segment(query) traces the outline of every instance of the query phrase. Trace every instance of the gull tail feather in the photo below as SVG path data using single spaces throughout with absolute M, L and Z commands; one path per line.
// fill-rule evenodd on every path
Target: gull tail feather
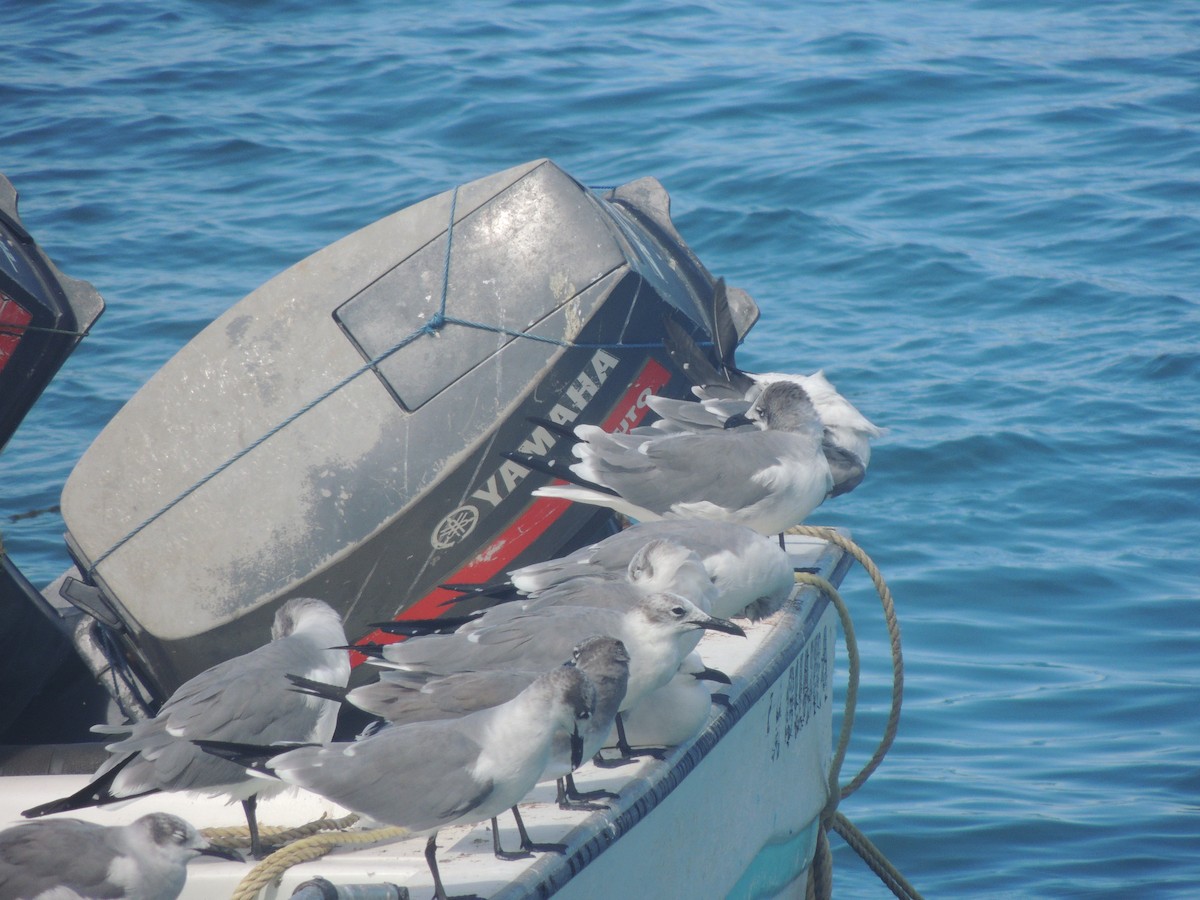
M 75 793 L 22 811 L 21 815 L 26 818 L 37 818 L 45 815 L 105 805 L 151 794 L 158 793 L 158 789 L 151 789 L 134 795 L 118 796 L 111 793 L 111 787 L 119 773 L 137 757 L 136 752 L 130 754 Z
M 613 496 L 618 496 L 616 491 L 609 488 L 576 475 L 565 462 L 554 460 L 549 460 L 529 454 L 516 451 L 506 451 L 502 455 L 506 458 L 530 469 L 555 478 L 560 478 L 573 484 L 601 493 Z
M 296 693 L 300 693 L 319 698 L 339 702 L 344 702 L 349 691 L 348 688 L 310 679 L 289 673 L 284 676 L 295 686 L 291 690 Z
M 304 747 L 316 747 L 321 745 L 310 743 L 284 743 L 269 745 L 259 745 L 247 743 L 197 739 L 192 742 L 206 753 L 235 763 L 255 772 L 273 775 L 274 771 L 267 765 L 269 760 L 286 752 Z

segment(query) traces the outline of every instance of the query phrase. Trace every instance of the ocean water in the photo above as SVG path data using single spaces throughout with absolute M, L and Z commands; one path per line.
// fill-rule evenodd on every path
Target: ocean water
M 331 241 L 414 201 L 524 160 L 548 156 L 585 183 L 606 186 L 653 174 L 671 191 L 676 225 L 710 270 L 751 293 L 763 314 L 738 355 L 749 370 L 824 371 L 871 419 L 888 428 L 861 488 L 818 509 L 809 522 L 847 526 L 880 565 L 896 594 L 904 637 L 906 696 L 899 737 L 881 769 L 841 808 L 927 897 L 1193 897 L 1200 891 L 1200 453 L 1200 7 L 1180 2 L 632 2 L 343 2 L 60 2 L 0 5 L 0 168 L 21 190 L 24 222 L 65 272 L 96 284 L 109 307 L 0 458 L 0 526 L 7 551 L 37 584 L 63 569 L 62 520 L 51 509 L 74 462 L 124 401 L 211 318 L 279 271 Z M 879 610 L 865 576 L 846 580 L 866 665 L 849 773 L 870 754 L 887 712 L 890 666 Z M 885 897 L 877 880 L 835 836 L 835 897 Z

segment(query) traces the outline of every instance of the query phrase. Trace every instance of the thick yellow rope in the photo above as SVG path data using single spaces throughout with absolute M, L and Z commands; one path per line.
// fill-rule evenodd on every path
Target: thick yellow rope
M 844 709 L 838 743 L 828 772 L 828 801 L 827 812 L 830 816 L 843 796 L 839 786 L 840 772 L 850 741 L 855 714 L 860 672 L 859 654 L 852 620 L 847 606 L 837 589 L 826 579 L 810 573 L 796 572 L 794 576 L 796 583 L 816 587 L 828 596 L 838 613 L 844 633 L 848 659 L 848 681 Z
M 845 798 L 862 786 L 882 761 L 894 741 L 898 728 L 903 696 L 903 663 L 900 630 L 895 610 L 894 599 L 878 568 L 866 553 L 854 542 L 833 528 L 801 525 L 789 529 L 787 533 L 815 537 L 834 544 L 855 558 L 868 574 L 876 588 L 883 609 L 891 646 L 893 675 L 893 686 L 891 708 L 881 741 L 872 757 L 854 778 L 841 788 L 841 796 Z
M 396 827 L 386 827 L 356 832 L 336 831 L 313 834 L 300 838 L 268 856 L 256 865 L 240 882 L 231 896 L 231 900 L 252 900 L 267 886 L 278 883 L 282 876 L 290 867 L 318 859 L 340 846 L 371 844 L 402 839 L 410 835 L 408 830 Z
M 809 526 L 796 526 L 787 533 L 815 537 L 836 545 L 855 558 L 867 571 L 879 594 L 891 642 L 893 667 L 893 687 L 891 711 L 880 744 L 871 758 L 855 778 L 839 789 L 838 780 L 848 744 L 856 703 L 859 675 L 859 659 L 855 635 L 846 604 L 832 584 L 819 576 L 798 572 L 794 576 L 798 583 L 814 586 L 826 594 L 834 605 L 841 619 L 847 650 L 849 671 L 845 710 L 840 737 L 830 768 L 828 801 L 820 816 L 817 845 L 809 872 L 806 889 L 806 900 L 828 900 L 832 895 L 832 859 L 827 834 L 829 829 L 835 830 L 897 897 L 906 900 L 921 900 L 921 896 L 886 858 L 837 808 L 840 800 L 848 796 L 864 783 L 878 766 L 892 745 L 898 726 L 903 690 L 903 664 L 900 646 L 900 634 L 893 597 L 877 567 L 859 546 L 832 528 Z
M 301 826 L 259 826 L 260 841 L 270 844 L 284 844 L 320 832 L 346 829 L 359 820 L 358 814 L 350 814 L 338 819 L 332 819 L 326 816 Z M 249 848 L 251 843 L 248 826 L 243 826 L 213 827 L 202 829 L 202 835 L 212 843 L 223 848 L 234 849 Z

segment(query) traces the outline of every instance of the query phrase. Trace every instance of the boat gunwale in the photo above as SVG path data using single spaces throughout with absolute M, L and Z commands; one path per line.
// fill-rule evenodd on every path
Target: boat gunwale
M 598 810 L 571 829 L 560 841 L 569 849 L 563 854 L 544 854 L 500 890 L 490 895 L 490 900 L 518 900 L 529 897 L 547 898 L 566 886 L 572 878 L 600 856 L 665 800 L 717 745 L 762 698 L 807 645 L 831 601 L 815 587 L 802 585 L 781 611 L 771 633 L 742 666 L 749 669 L 760 658 L 769 662 L 749 678 L 736 677 L 728 693 L 729 701 L 723 708 L 668 766 L 654 767 L 650 773 L 632 778 L 606 809 Z M 853 563 L 853 557 L 828 542 L 820 558 L 823 563 L 831 556 L 838 557 L 825 579 L 837 587 Z M 815 594 L 807 604 L 801 598 Z

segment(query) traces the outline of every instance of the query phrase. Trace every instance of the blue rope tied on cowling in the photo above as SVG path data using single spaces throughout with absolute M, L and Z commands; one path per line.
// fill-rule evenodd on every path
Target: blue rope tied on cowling
M 235 453 L 144 520 L 97 557 L 86 569 L 87 578 L 93 581 L 100 565 L 139 534 L 194 493 L 307 413 L 363 374 L 375 370 L 378 365 L 423 336 L 438 337 L 441 330 L 448 324 L 488 331 L 506 336 L 564 347 L 583 349 L 659 349 L 662 342 L 630 343 L 582 343 L 507 329 L 500 326 L 451 316 L 446 313 L 456 210 L 459 190 L 456 186 L 451 195 L 440 302 L 438 308 L 425 324 L 339 380 L 333 385 L 289 415 L 258 438 Z M 702 347 L 711 342 L 701 342 Z

